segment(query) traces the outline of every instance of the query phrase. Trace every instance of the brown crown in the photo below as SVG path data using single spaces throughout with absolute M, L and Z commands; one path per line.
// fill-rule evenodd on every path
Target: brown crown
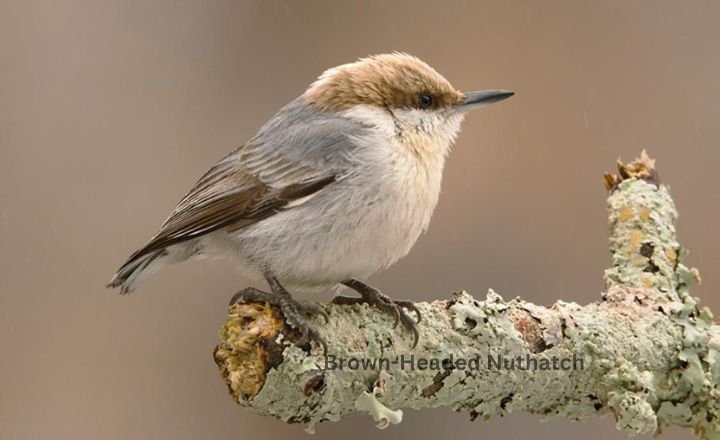
M 399 53 L 392 53 L 372 56 L 328 70 L 307 90 L 304 96 L 308 102 L 326 111 L 341 111 L 360 104 L 372 105 L 387 108 L 429 108 L 420 101 L 420 95 L 427 94 L 433 98 L 430 107 L 436 109 L 450 106 L 463 100 L 463 94 L 455 89 L 445 78 L 424 62 L 410 55 Z

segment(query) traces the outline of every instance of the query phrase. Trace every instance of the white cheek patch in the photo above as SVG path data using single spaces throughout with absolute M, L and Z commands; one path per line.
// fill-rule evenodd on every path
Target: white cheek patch
M 394 109 L 393 113 L 397 119 L 401 121 L 403 125 L 417 128 L 415 129 L 429 129 L 431 124 L 436 123 L 433 119 L 434 113 L 416 109 Z
M 386 110 L 370 105 L 356 105 L 351 108 L 342 112 L 342 115 L 349 118 L 374 127 L 381 132 L 388 135 L 394 134 L 395 128 L 393 118 Z
M 400 122 L 404 129 L 414 131 L 413 135 L 426 138 L 429 143 L 437 146 L 444 150 L 449 149 L 459 133 L 461 124 L 465 115 L 461 113 L 447 113 L 444 111 L 434 111 L 415 109 L 396 109 L 393 113 Z
M 359 145 L 367 146 L 373 155 L 379 155 L 378 160 L 387 160 L 384 152 L 388 146 L 391 151 L 395 151 L 395 145 L 403 145 L 409 147 L 409 151 L 420 153 L 427 159 L 437 156 L 436 160 L 440 160 L 448 154 L 451 146 L 459 133 L 464 114 L 451 112 L 413 109 L 394 109 L 391 113 L 384 109 L 369 105 L 358 105 L 343 112 L 344 116 L 372 126 L 372 135 L 353 140 Z

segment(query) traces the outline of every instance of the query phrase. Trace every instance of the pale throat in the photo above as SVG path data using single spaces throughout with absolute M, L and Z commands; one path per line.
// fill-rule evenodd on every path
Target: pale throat
M 462 113 L 444 113 L 448 110 L 429 111 L 414 109 L 397 109 L 392 112 L 392 117 L 397 128 L 396 136 L 401 144 L 415 154 L 421 163 L 430 166 L 437 165 L 441 167 L 453 144 L 459 133 L 461 124 L 464 118 Z M 437 164 L 438 160 L 442 163 Z
M 445 159 L 458 132 L 462 121 L 462 114 L 443 121 L 437 119 L 443 115 L 434 115 L 427 121 L 419 113 L 396 112 L 392 114 L 386 109 L 368 105 L 357 105 L 343 112 L 343 116 L 366 124 L 372 127 L 369 135 L 355 137 L 355 141 L 363 148 L 363 157 L 365 161 L 373 163 L 375 169 L 383 173 L 388 182 L 393 182 L 397 191 L 392 192 L 402 195 L 399 203 L 409 203 L 403 212 L 418 212 L 418 232 L 426 228 L 439 196 Z

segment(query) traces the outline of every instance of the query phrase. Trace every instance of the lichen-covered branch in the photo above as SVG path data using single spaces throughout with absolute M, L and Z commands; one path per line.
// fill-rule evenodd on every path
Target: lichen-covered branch
M 676 240 L 674 224 L 677 214 L 666 187 L 658 182 L 653 162 L 644 154 L 631 164 L 619 164 L 619 174 L 604 177 L 609 194 L 610 244 L 614 264 L 605 273 L 607 288 L 598 302 L 583 306 L 562 300 L 547 308 L 517 298 L 507 301 L 491 290 L 482 300 L 460 291 L 448 299 L 416 304 L 422 315 L 419 344 L 412 349 L 412 338 L 383 313 L 365 306 L 325 305 L 328 323 L 321 318 L 313 321 L 329 345 L 326 357 L 317 345 L 297 347 L 298 335 L 286 324 L 280 311 L 270 305 L 251 303 L 232 306 L 214 357 L 233 397 L 244 406 L 285 421 L 305 423 L 310 430 L 320 421 L 336 421 L 348 414 L 366 411 L 381 428 L 402 421 L 402 408 L 444 407 L 457 411 L 467 411 L 472 419 L 517 411 L 579 419 L 613 414 L 618 428 L 628 433 L 659 432 L 664 425 L 675 424 L 690 427 L 700 438 L 720 438 L 720 326 L 713 324 L 710 310 L 698 308 L 687 287 L 700 279 L 697 271 L 681 264 L 683 251 Z

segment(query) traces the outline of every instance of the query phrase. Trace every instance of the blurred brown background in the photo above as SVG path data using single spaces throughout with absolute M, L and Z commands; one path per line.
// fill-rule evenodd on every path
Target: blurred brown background
M 720 194 L 716 174 L 720 168 L 720 26 L 720 3 L 713 1 L 461 1 L 414 2 L 260 1 L 1 1 L 0 9 L 0 438 L 5 439 L 171 439 L 308 438 L 299 425 L 289 426 L 242 409 L 232 402 L 211 358 L 230 295 L 246 284 L 226 262 L 194 263 L 168 268 L 147 282 L 135 296 L 121 297 L 103 287 L 123 259 L 152 234 L 178 200 L 209 165 L 249 138 L 274 111 L 299 94 L 325 68 L 373 53 L 400 50 L 421 56 L 462 89 L 502 87 L 517 91 L 513 99 L 470 115 L 446 168 L 443 193 L 430 230 L 406 259 L 370 281 L 396 297 L 438 298 L 462 287 L 480 296 L 491 286 L 508 299 L 518 295 L 544 305 L 560 298 L 585 303 L 597 299 L 603 286 L 602 271 L 609 263 L 602 172 L 611 169 L 618 155 L 630 160 L 645 147 L 657 159 L 663 180 L 671 185 L 680 213 L 680 241 L 692 251 L 688 264 L 700 267 L 705 283 L 693 291 L 719 313 L 718 287 Z M 366 415 L 318 426 L 317 439 L 408 438 L 621 438 L 611 417 L 579 423 L 515 414 L 483 424 L 447 410 L 406 411 L 405 422 L 380 433 Z M 688 438 L 690 433 L 670 428 L 663 438 Z

